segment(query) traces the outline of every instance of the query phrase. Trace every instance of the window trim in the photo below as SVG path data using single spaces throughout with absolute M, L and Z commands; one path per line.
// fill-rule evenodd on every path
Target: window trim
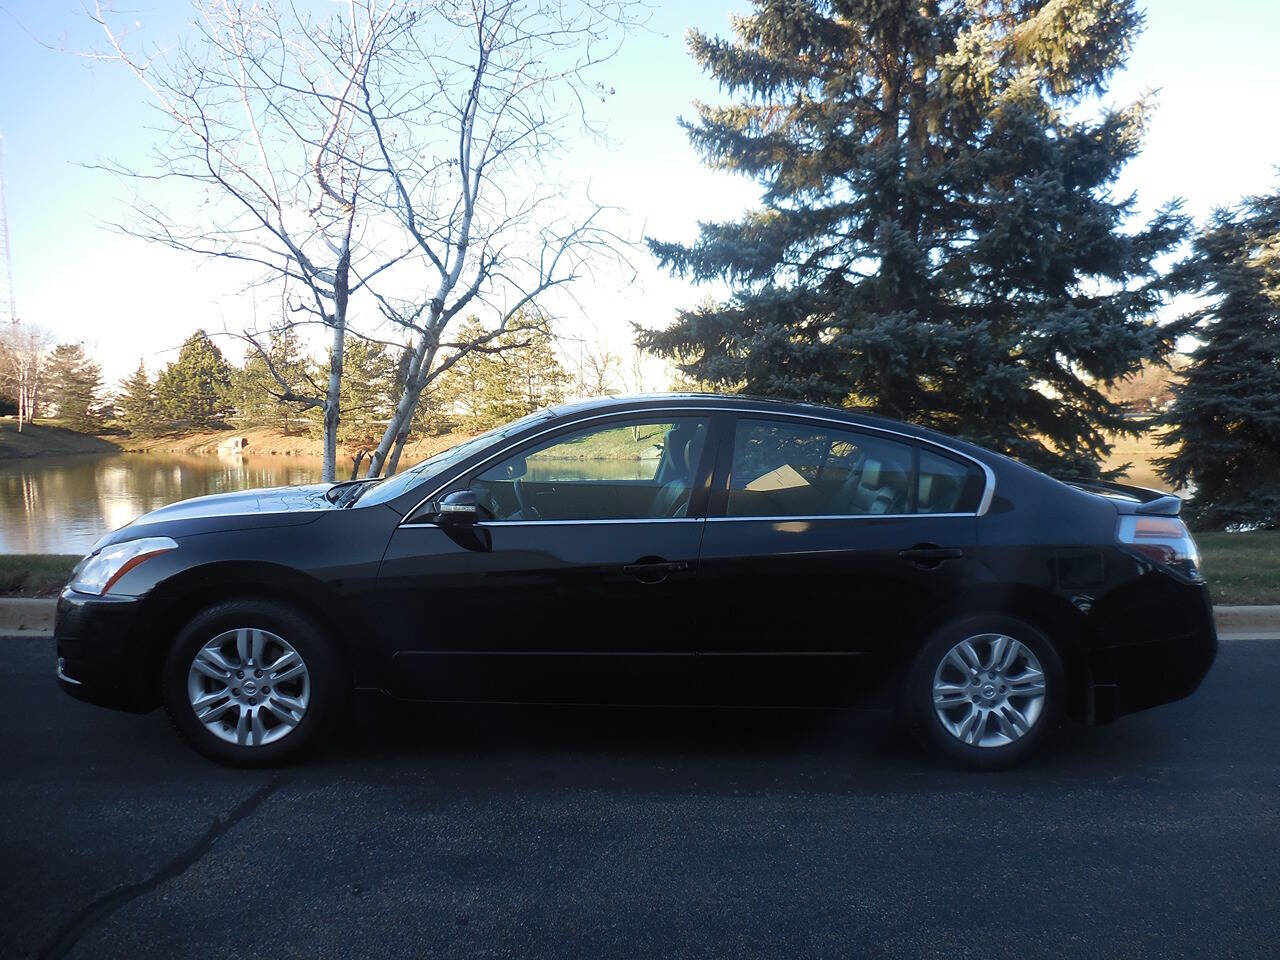
M 620 518 L 588 519 L 519 520 L 477 520 L 473 527 L 517 526 L 586 525 L 654 523 L 701 523 L 710 518 L 701 516 L 695 517 Z M 416 523 L 408 525 L 421 525 Z
M 423 506 L 473 471 L 481 469 L 494 460 L 544 436 L 563 430 L 572 430 L 592 422 L 646 416 L 677 416 L 687 411 L 707 414 L 710 423 L 698 473 L 708 494 L 700 517 L 636 519 L 632 520 L 480 521 L 484 525 L 513 524 L 549 524 L 642 523 L 667 522 L 772 521 L 899 519 L 910 517 L 978 517 L 987 514 L 994 497 L 997 482 L 994 470 L 982 460 L 940 442 L 894 429 L 808 413 L 754 409 L 734 406 L 678 406 L 603 413 L 552 426 L 514 441 L 455 474 L 434 488 L 405 514 L 398 526 L 438 526 L 433 521 L 409 519 Z M 720 473 L 719 458 L 732 455 L 732 439 L 738 420 L 753 417 L 777 417 L 816 423 L 833 424 L 846 430 L 867 431 L 903 438 L 911 443 L 928 445 L 975 464 L 983 471 L 985 482 L 984 490 L 976 511 L 956 514 L 832 515 L 775 518 L 711 516 L 711 508 L 719 492 L 712 483 Z
M 820 520 L 865 521 L 875 521 L 895 519 L 950 518 L 973 518 L 979 515 L 972 512 L 966 513 L 952 513 L 904 514 L 819 514 L 803 515 L 719 516 L 706 518 L 708 522 L 767 522 L 774 523 L 797 522 L 807 522 Z

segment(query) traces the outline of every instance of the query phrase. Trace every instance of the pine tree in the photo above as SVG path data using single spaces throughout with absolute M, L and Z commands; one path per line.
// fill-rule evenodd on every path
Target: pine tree
M 1 336 L 0 338 L 0 416 L 16 416 L 18 409 L 16 383 L 12 373 L 17 365 L 13 356 L 13 352 Z
M 344 372 L 340 402 L 341 418 L 338 441 L 352 456 L 351 478 L 355 478 L 364 459 L 376 448 L 393 410 L 396 392 L 398 359 L 384 345 L 353 336 L 344 348 Z
M 497 340 L 498 353 L 492 355 L 492 375 L 487 379 L 482 404 L 483 417 L 487 426 L 494 426 L 514 420 L 533 412 L 563 402 L 571 378 L 557 358 L 551 333 L 544 324 L 523 327 L 518 326 L 504 332 Z
M 1201 342 L 1179 384 L 1174 384 L 1175 401 L 1165 420 L 1172 427 L 1160 438 L 1161 445 L 1177 448 L 1177 453 L 1158 461 L 1162 475 L 1172 484 L 1195 490 L 1186 513 L 1198 528 L 1246 527 L 1280 528 L 1280 192 L 1276 195 L 1248 198 L 1237 210 L 1219 210 L 1194 242 L 1193 254 L 1182 268 L 1192 277 L 1191 284 L 1207 301 L 1193 316 Z
M 483 422 L 484 393 L 486 381 L 491 375 L 493 367 L 491 354 L 479 351 L 471 351 L 461 356 L 432 383 L 438 410 L 458 415 L 465 429 L 477 432 L 488 427 Z M 455 332 L 456 343 L 472 343 L 485 336 L 486 330 L 477 318 L 473 316 L 467 318 Z
M 1169 352 L 1181 328 L 1153 320 L 1168 291 L 1152 262 L 1182 239 L 1187 221 L 1170 205 L 1143 226 L 1128 226 L 1135 199 L 1111 197 L 1116 175 L 1140 147 L 1145 103 L 1084 115 L 1080 101 L 1103 90 L 1143 23 L 1130 0 L 756 0 L 754 13 L 736 21 L 734 41 L 691 34 L 692 55 L 740 102 L 725 107 L 698 105 L 698 119 L 685 125 L 696 148 L 711 166 L 755 177 L 762 186 L 762 206 L 733 222 L 705 224 L 693 245 L 648 241 L 661 264 L 698 282 L 726 280 L 734 292 L 728 301 L 683 312 L 667 330 L 640 330 L 639 341 L 696 379 L 751 393 L 875 407 L 887 415 L 958 433 L 1047 469 L 1091 472 L 1108 450 L 1106 435 L 1134 430 L 1100 388 Z
M 183 343 L 176 360 L 169 364 L 156 380 L 156 392 L 158 411 L 163 418 L 184 426 L 196 428 L 220 427 L 231 412 L 231 370 L 220 350 L 203 330 L 197 330 Z
M 154 387 L 142 360 L 132 375 L 121 383 L 116 399 L 117 414 L 124 428 L 133 436 L 153 436 L 160 431 Z
M 68 428 L 82 432 L 91 432 L 101 427 L 100 396 L 102 381 L 100 366 L 87 359 L 83 346 L 79 344 L 62 344 L 55 347 L 49 359 L 48 375 L 49 395 L 57 409 L 57 416 Z
M 465 353 L 436 381 L 436 402 L 440 410 L 459 413 L 466 430 L 477 431 L 489 429 L 545 407 L 562 402 L 571 379 L 555 355 L 554 340 L 546 324 L 521 316 L 497 337 L 484 341 L 482 347 Z M 486 329 L 476 317 L 470 317 L 457 330 L 457 343 L 476 343 L 486 337 Z
M 255 348 L 250 348 L 243 367 L 231 372 L 229 398 L 240 421 L 247 424 L 271 426 L 288 435 L 300 429 L 308 420 L 307 411 L 299 409 L 297 404 L 279 400 L 283 388 L 272 369 L 298 394 L 309 395 L 318 391 L 308 383 L 308 361 L 296 333 L 290 328 L 271 332 L 266 347 L 266 357 Z

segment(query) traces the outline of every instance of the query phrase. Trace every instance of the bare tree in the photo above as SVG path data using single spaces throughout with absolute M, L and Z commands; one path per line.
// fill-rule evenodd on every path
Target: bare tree
M 22 432 L 24 423 L 31 423 L 38 414 L 48 351 L 53 341 L 52 335 L 45 329 L 36 325 L 13 320 L 0 330 L 0 378 L 14 395 L 17 406 L 17 431 Z
M 621 392 L 623 382 L 620 356 L 609 349 L 608 345 L 598 340 L 591 343 L 584 340 L 578 342 L 577 353 L 576 388 L 579 395 L 585 397 L 598 397 L 614 395 Z
M 572 120 L 586 120 L 585 103 L 608 92 L 588 78 L 592 70 L 615 52 L 614 38 L 633 24 L 630 0 L 463 0 L 422 6 L 397 41 L 361 79 L 362 114 L 375 139 L 387 191 L 385 199 L 414 244 L 426 276 L 408 296 L 378 298 L 384 317 L 411 335 L 402 390 L 393 415 L 370 462 L 367 476 L 395 473 L 421 396 L 431 382 L 470 350 L 491 348 L 506 329 L 543 295 L 589 273 L 598 259 L 608 257 L 625 263 L 625 243 L 605 225 L 606 211 L 586 198 L 565 197 L 565 185 L 550 173 L 565 147 L 565 127 Z M 483 338 L 450 344 L 445 328 L 464 311 L 481 313 L 486 307 L 493 317 Z
M 336 16 L 317 24 L 291 7 L 287 18 L 268 4 L 242 5 L 231 0 L 196 0 L 193 33 L 173 53 L 148 55 L 129 51 L 126 33 L 112 25 L 110 12 L 97 0 L 93 16 L 107 37 L 109 51 L 98 57 L 122 63 L 138 78 L 163 116 L 168 136 L 155 152 L 153 169 L 137 170 L 114 164 L 106 168 L 134 181 L 179 181 L 193 188 L 202 204 L 197 215 L 182 217 L 143 199 L 134 203 L 135 218 L 120 230 L 191 253 L 246 264 L 255 271 L 252 286 L 269 284 L 283 300 L 282 319 L 270 327 L 318 325 L 329 335 L 328 379 L 322 388 L 301 393 L 273 368 L 258 329 L 238 333 L 263 357 L 279 384 L 278 400 L 322 409 L 324 420 L 323 478 L 335 479 L 341 384 L 351 298 L 404 256 L 361 244 L 371 221 L 363 209 L 366 150 L 375 156 L 377 148 L 356 107 L 355 93 L 363 89 L 371 67 L 412 19 L 393 0 L 352 3 L 348 19 Z
M 628 391 L 639 394 L 647 392 L 647 381 L 644 373 L 643 364 L 644 354 L 634 343 L 629 346 L 629 375 L 624 382 Z

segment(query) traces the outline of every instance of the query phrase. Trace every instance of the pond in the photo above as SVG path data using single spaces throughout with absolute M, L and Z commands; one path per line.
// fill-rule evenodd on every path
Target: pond
M 322 472 L 319 459 L 264 456 L 227 457 L 190 455 L 128 454 L 0 460 L 0 553 L 38 553 L 83 554 L 103 535 L 149 511 L 182 499 L 244 489 L 317 482 Z M 527 476 L 532 480 L 562 480 L 607 477 L 611 479 L 651 479 L 657 462 L 630 460 L 597 461 L 531 462 Z
M 8 460 L 0 461 L 0 553 L 84 554 L 99 537 L 160 506 L 192 497 L 251 488 L 315 482 L 320 478 L 320 461 L 293 457 L 231 457 L 127 453 L 102 456 L 78 456 Z

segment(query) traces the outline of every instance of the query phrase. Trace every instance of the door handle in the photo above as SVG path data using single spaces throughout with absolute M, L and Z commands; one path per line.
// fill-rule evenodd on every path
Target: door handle
M 687 571 L 689 567 L 688 561 L 642 561 L 622 566 L 623 573 L 633 577 L 645 583 L 660 583 L 672 573 Z
M 956 548 L 945 548 L 932 543 L 916 544 L 911 548 L 900 551 L 899 557 L 922 567 L 935 567 L 947 560 L 960 559 L 964 556 L 963 550 Z

